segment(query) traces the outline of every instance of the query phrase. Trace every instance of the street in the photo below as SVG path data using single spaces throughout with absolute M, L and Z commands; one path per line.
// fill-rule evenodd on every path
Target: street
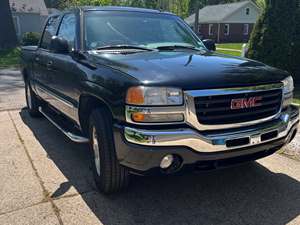
M 72 143 L 49 122 L 45 118 L 31 119 L 26 111 L 23 83 L 20 73 L 16 70 L 0 70 L 0 221 L 0 225 L 34 224 L 38 225 L 51 224 L 67 225 L 76 224 L 102 224 L 109 225 L 122 224 L 126 225 L 141 224 L 164 224 L 168 225 L 191 224 L 199 225 L 214 224 L 226 224 L 230 225 L 241 224 L 261 224 L 265 225 L 300 224 L 300 162 L 280 154 L 275 154 L 259 161 L 221 170 L 191 174 L 183 176 L 159 177 L 133 177 L 129 189 L 121 193 L 107 196 L 97 193 L 93 180 L 89 150 L 88 146 Z M 291 146 L 298 146 L 299 135 Z

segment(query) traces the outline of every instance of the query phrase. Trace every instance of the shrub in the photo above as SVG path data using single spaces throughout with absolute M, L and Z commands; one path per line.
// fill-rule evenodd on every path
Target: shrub
M 288 71 L 296 75 L 297 69 L 299 72 L 299 63 L 296 62 L 296 54 L 299 60 L 299 28 L 300 24 L 299 15 L 299 9 L 298 0 L 266 0 L 266 7 L 256 24 L 251 36 L 248 57 L 254 59 L 261 61 L 265 63 Z M 300 74 L 297 74 L 299 78 L 300 78 Z M 296 36 L 298 31 L 298 37 Z
M 38 44 L 40 37 L 40 33 L 34 32 L 28 32 L 24 34 L 22 40 L 22 44 L 26 46 L 31 45 L 38 45 Z

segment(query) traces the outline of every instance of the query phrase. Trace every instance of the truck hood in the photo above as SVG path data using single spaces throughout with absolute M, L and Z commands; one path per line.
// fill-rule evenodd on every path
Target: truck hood
M 207 52 L 202 54 L 194 51 L 186 51 L 182 52 L 172 51 L 155 51 L 151 52 L 144 52 L 132 54 L 103 54 L 91 53 L 90 56 L 92 61 L 96 64 L 106 65 L 129 75 L 136 79 L 137 83 L 152 86 L 170 86 L 183 88 L 184 90 L 201 89 L 247 86 L 271 83 L 279 82 L 288 76 L 287 72 L 279 70 L 258 62 L 243 58 L 237 57 L 232 57 L 227 55 Z

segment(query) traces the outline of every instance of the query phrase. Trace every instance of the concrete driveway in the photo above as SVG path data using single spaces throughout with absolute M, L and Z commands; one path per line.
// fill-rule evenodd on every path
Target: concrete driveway
M 105 196 L 98 193 L 93 182 L 88 147 L 72 143 L 65 137 L 45 119 L 34 119 L 30 118 L 24 105 L 23 89 L 20 74 L 15 71 L 0 71 L 0 221 L 0 225 L 35 224 L 39 225 L 48 224 L 83 224 L 102 224 L 109 225 L 124 224 L 128 225 L 139 224 L 196 224 L 226 224 L 230 225 L 241 224 L 261 224 L 265 225 L 300 224 L 300 162 L 278 154 L 269 157 L 256 162 L 222 170 L 174 177 L 133 177 L 130 188 L 122 193 L 110 196 Z

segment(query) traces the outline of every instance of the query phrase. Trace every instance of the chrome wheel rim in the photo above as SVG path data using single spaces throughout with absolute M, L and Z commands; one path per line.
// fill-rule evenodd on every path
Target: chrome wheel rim
M 32 102 L 30 88 L 29 83 L 27 86 L 26 96 L 27 94 L 27 102 L 29 109 L 32 109 Z
M 100 157 L 99 146 L 97 134 L 95 127 L 93 127 L 92 132 L 92 142 L 94 154 L 94 161 L 96 169 L 98 176 L 100 176 Z

